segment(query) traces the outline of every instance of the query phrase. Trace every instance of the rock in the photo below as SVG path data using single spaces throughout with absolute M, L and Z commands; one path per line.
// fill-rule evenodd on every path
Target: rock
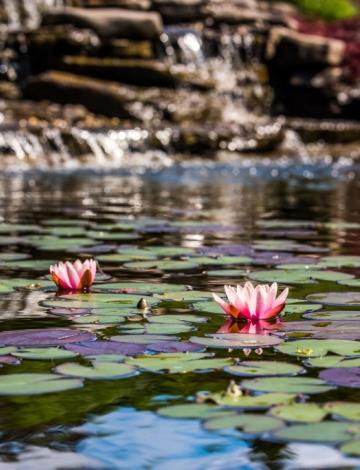
M 71 5 L 76 7 L 99 8 L 110 7 L 123 8 L 133 10 L 149 10 L 151 7 L 151 0 L 72 0 Z
M 345 50 L 344 43 L 339 40 L 299 33 L 286 28 L 279 27 L 271 29 L 267 45 L 266 56 L 267 60 L 271 62 L 273 66 L 280 68 L 311 66 L 318 66 L 322 67 L 339 65 L 343 62 Z
M 209 0 L 153 0 L 152 4 L 152 8 L 160 13 L 163 19 L 166 24 L 172 24 L 184 22 L 194 22 L 205 18 L 206 14 L 203 8 L 205 7 Z
M 71 25 L 80 28 L 89 29 L 95 31 L 101 38 L 117 38 L 140 39 L 146 39 L 153 40 L 158 39 L 162 31 L 162 23 L 160 15 L 155 12 L 133 11 L 117 8 L 100 8 L 96 9 L 74 8 L 65 8 L 61 11 L 55 10 L 45 15 L 43 19 L 43 25 Z
M 213 80 L 209 78 L 207 74 L 203 76 L 198 70 L 192 71 L 188 70 L 185 66 L 170 66 L 159 61 L 145 60 L 105 58 L 104 59 L 81 56 L 66 56 L 63 60 L 61 66 L 62 70 L 80 75 L 101 79 L 117 81 L 123 83 L 139 86 L 154 86 L 175 88 L 176 86 L 183 85 L 191 86 L 198 89 L 212 89 L 215 85 Z
M 296 132 L 304 142 L 314 142 L 323 141 L 327 143 L 343 143 L 356 142 L 360 141 L 360 123 L 355 121 L 341 122 L 334 120 L 297 119 L 288 119 L 286 122 L 286 127 Z
M 283 25 L 287 24 L 282 15 L 272 10 L 265 4 L 262 5 L 258 2 L 248 2 L 232 0 L 220 1 L 213 1 L 203 8 L 205 16 L 210 19 L 216 24 L 240 25 L 243 24 L 265 23 L 279 25 Z
M 67 73 L 51 71 L 30 79 L 23 91 L 23 95 L 25 99 L 35 100 L 46 100 L 61 104 L 81 104 L 91 112 L 109 117 L 116 117 L 124 119 L 134 118 L 126 108 L 126 104 L 136 97 L 128 89 L 124 89 L 119 84 L 106 82 L 74 75 Z

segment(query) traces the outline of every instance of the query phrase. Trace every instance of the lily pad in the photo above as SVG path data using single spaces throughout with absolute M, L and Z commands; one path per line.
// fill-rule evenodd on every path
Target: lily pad
M 350 421 L 360 421 L 360 404 L 358 403 L 336 401 L 338 402 L 329 402 L 325 403 L 324 408 L 327 412 L 332 414 L 333 416 L 343 418 Z
M 261 434 L 271 432 L 279 429 L 283 427 L 283 422 L 273 417 L 247 413 L 245 414 L 234 414 L 229 416 L 219 417 L 215 417 L 208 419 L 204 422 L 204 427 L 208 430 L 220 430 L 230 428 L 237 428 L 246 434 Z
M 196 353 L 164 353 L 150 356 L 141 356 L 128 359 L 127 363 L 132 365 L 138 368 L 154 372 L 165 371 L 171 373 L 183 373 L 204 370 L 209 370 L 220 369 L 232 363 L 232 359 L 222 358 L 212 358 L 212 354 Z
M 208 347 L 215 348 L 235 349 L 254 348 L 260 348 L 274 346 L 280 344 L 284 339 L 275 336 L 265 335 L 247 334 L 235 333 L 237 334 L 214 335 L 203 337 L 196 337 L 194 336 L 190 338 L 190 342 Z
M 307 299 L 312 302 L 319 303 L 326 305 L 352 306 L 360 306 L 360 292 L 327 292 L 321 293 L 311 294 L 307 296 Z
M 290 269 L 286 270 L 276 269 L 277 270 L 261 271 L 256 271 L 250 274 L 249 277 L 254 280 L 262 282 L 276 282 L 284 284 L 310 284 L 315 282 L 313 281 L 331 281 L 336 282 L 338 281 L 351 279 L 354 277 L 349 274 L 341 273 L 334 271 L 320 271 L 302 269 L 298 270 L 294 270 Z
M 324 381 L 319 379 L 307 377 L 278 377 L 276 378 L 261 378 L 250 380 L 245 380 L 242 382 L 242 386 L 253 391 L 268 392 L 291 393 L 314 394 L 327 392 L 333 388 Z
M 220 408 L 213 405 L 192 403 L 188 403 L 190 404 L 185 404 L 169 406 L 161 408 L 156 412 L 161 416 L 170 418 L 185 419 L 202 419 L 214 416 L 221 412 Z
M 249 275 L 249 273 L 247 270 L 235 269 L 224 269 L 222 270 L 213 270 L 207 271 L 207 275 L 210 277 L 222 277 L 229 278 L 234 277 L 240 279 Z
M 130 355 L 134 355 L 143 353 L 146 349 L 143 345 L 139 344 L 129 343 L 121 343 L 114 341 L 88 341 L 77 344 L 73 344 L 65 346 L 67 350 L 86 356 L 96 355 L 113 354 Z
M 323 420 L 327 414 L 325 410 L 315 403 L 293 403 L 288 405 L 281 405 L 271 409 L 269 413 L 273 416 L 289 422 L 293 422 L 314 423 L 319 422 Z
M 62 328 L 45 328 L 43 329 L 39 329 L 17 330 L 0 332 L 0 346 L 28 346 L 32 347 L 41 346 L 55 346 L 92 340 L 96 337 L 90 332 L 75 329 L 77 330 Z
M 245 361 L 233 366 L 226 367 L 224 370 L 230 374 L 244 377 L 251 376 L 291 376 L 296 375 L 302 372 L 303 368 L 299 366 L 292 364 L 283 362 L 273 361 Z
M 210 401 L 222 406 L 234 408 L 258 410 L 267 409 L 274 405 L 287 404 L 294 402 L 296 398 L 296 394 L 282 393 L 266 393 L 259 395 L 252 396 L 243 394 L 239 396 L 235 396 L 224 393 L 215 393 L 207 396 L 207 401 Z
M 128 364 L 109 362 L 104 362 L 94 361 L 92 367 L 83 366 L 75 363 L 67 363 L 59 365 L 55 369 L 56 372 L 63 375 L 88 379 L 97 379 L 102 380 L 127 378 L 136 375 L 136 370 Z
M 9 374 L 1 377 L 0 386 L 0 394 L 5 396 L 10 395 L 16 396 L 27 395 L 36 395 L 59 392 L 75 389 L 82 387 L 82 381 L 77 379 L 67 379 L 58 375 L 52 374 L 28 373 L 22 373 L 20 374 Z
M 111 282 L 113 283 L 100 284 L 96 284 L 96 289 L 111 291 L 123 291 L 123 293 L 138 293 L 142 294 L 145 293 L 149 293 L 153 294 L 157 293 L 161 294 L 169 291 L 171 292 L 186 291 L 186 286 L 178 284 L 160 283 L 136 282 Z
M 150 334 L 128 334 L 126 335 L 119 335 L 111 337 L 111 340 L 118 342 L 128 343 L 141 344 L 151 344 L 157 342 L 165 342 L 176 341 L 180 339 L 175 336 L 166 335 Z
M 148 317 L 148 321 L 151 323 L 169 324 L 196 323 L 207 323 L 207 318 L 189 314 L 173 314 L 171 315 L 160 315 Z
M 340 451 L 344 454 L 354 456 L 360 456 L 360 440 L 354 440 L 356 441 L 351 441 L 344 444 L 340 447 Z
M 283 314 L 285 315 L 290 314 L 300 314 L 308 312 L 313 312 L 322 309 L 322 305 L 318 305 L 309 303 L 300 303 L 298 304 L 286 304 L 285 309 Z
M 193 302 L 200 301 L 206 299 L 212 298 L 212 294 L 206 291 L 202 291 L 190 290 L 191 291 L 169 292 L 159 295 L 155 296 L 162 300 L 171 300 L 179 302 Z
M 322 368 L 326 369 L 327 368 L 333 368 L 356 367 L 360 367 L 360 358 L 345 358 L 341 356 L 337 356 L 329 355 L 329 356 L 313 358 L 306 361 L 306 365 L 310 367 Z
M 152 343 L 147 345 L 147 349 L 151 351 L 162 353 L 162 352 L 166 353 L 195 352 L 202 352 L 205 348 L 200 345 L 196 345 L 196 344 L 185 341 L 165 341 L 167 342 L 161 341 L 163 342 Z
M 133 262 L 124 264 L 124 267 L 128 269 L 143 270 L 150 270 L 173 271 L 183 271 L 195 269 L 199 266 L 197 263 L 190 260 L 158 260 L 153 261 L 145 261 Z
M 343 311 L 324 311 L 313 313 L 304 314 L 304 318 L 312 320 L 325 321 L 325 322 L 330 321 L 332 322 L 337 321 L 360 321 L 360 311 L 345 310 Z
M 39 360 L 52 360 L 67 359 L 71 358 L 76 357 L 76 354 L 70 351 L 58 348 L 52 347 L 54 348 L 32 348 L 22 349 L 18 351 L 12 353 L 12 355 L 18 357 L 22 359 Z
M 360 367 L 346 367 L 342 368 L 335 368 L 327 369 L 321 372 L 320 373 L 319 377 L 329 383 L 334 385 L 347 387 L 354 388 L 360 388 Z
M 121 327 L 121 331 L 125 331 L 130 334 L 133 332 L 135 334 L 162 335 L 174 335 L 193 331 L 196 329 L 191 325 L 184 323 L 171 324 L 153 323 L 149 323 L 145 324 L 127 324 Z
M 360 433 L 360 427 L 353 425 L 355 424 L 325 421 L 320 423 L 304 424 L 291 425 L 280 430 L 274 433 L 274 437 L 284 441 L 291 442 L 296 441 L 317 443 L 321 442 L 328 443 L 340 443 L 352 439 Z
M 348 340 L 323 340 L 303 339 L 284 343 L 277 347 L 277 350 L 285 354 L 301 357 L 317 357 L 324 356 L 328 353 L 339 354 L 337 355 L 354 357 L 355 356 L 360 356 L 360 343 Z

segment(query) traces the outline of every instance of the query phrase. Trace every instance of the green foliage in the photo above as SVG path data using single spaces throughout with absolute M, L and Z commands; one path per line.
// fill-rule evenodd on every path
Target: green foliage
M 359 10 L 353 5 L 351 1 L 347 0 L 295 0 L 294 3 L 306 14 L 317 17 L 327 20 L 338 20 L 350 17 L 355 15 Z

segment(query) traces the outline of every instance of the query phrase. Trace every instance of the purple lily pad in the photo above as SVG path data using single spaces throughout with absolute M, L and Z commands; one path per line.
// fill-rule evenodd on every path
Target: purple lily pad
M 223 255 L 228 256 L 252 256 L 254 253 L 254 249 L 248 245 L 244 244 L 231 244 L 233 245 L 215 246 L 204 246 L 198 250 L 199 254 L 205 256 L 215 256 L 219 255 L 219 256 Z
M 200 352 L 206 349 L 203 346 L 188 342 L 168 341 L 170 342 L 161 342 L 150 344 L 146 348 L 152 351 L 161 353 L 184 352 Z
M 147 349 L 145 345 L 130 343 L 123 343 L 112 341 L 86 341 L 79 344 L 75 344 L 67 345 L 66 349 L 79 354 L 87 356 L 88 355 L 116 354 L 128 355 L 132 355 L 144 353 Z
M 360 367 L 347 367 L 349 368 L 343 367 L 345 368 L 332 368 L 325 370 L 320 373 L 320 378 L 324 380 L 329 383 L 340 386 L 355 388 L 360 388 Z
M 54 308 L 49 311 L 51 314 L 59 316 L 79 316 L 86 315 L 91 313 L 90 309 L 81 308 L 83 309 L 71 308 Z
M 254 257 L 253 264 L 262 265 L 268 265 L 289 264 L 293 263 L 300 264 L 315 264 L 319 261 L 313 258 L 304 256 L 297 256 L 290 254 L 286 252 L 268 251 L 257 253 Z
M 54 346 L 80 342 L 94 340 L 95 336 L 91 333 L 86 331 L 63 328 L 51 328 L 47 329 L 36 329 L 20 330 L 0 332 L 0 346 Z
M 4 355 L 6 356 L 0 356 L 0 363 L 3 364 L 7 364 L 16 365 L 21 363 L 21 361 L 17 358 L 13 356 L 9 355 Z
M 82 250 L 83 251 L 89 254 L 102 254 L 111 252 L 116 250 L 117 249 L 117 245 L 111 244 L 102 244 L 98 245 L 87 247 Z M 79 249 L 77 248 L 71 248 L 67 250 L 65 250 L 69 253 L 75 253 L 77 254 Z
M 360 321 L 342 321 L 341 323 L 328 321 L 315 320 L 313 321 L 305 321 L 287 322 L 281 324 L 280 331 L 285 332 L 289 334 L 294 333 L 303 333 L 307 336 L 311 334 L 311 338 L 316 339 L 337 339 L 360 340 Z

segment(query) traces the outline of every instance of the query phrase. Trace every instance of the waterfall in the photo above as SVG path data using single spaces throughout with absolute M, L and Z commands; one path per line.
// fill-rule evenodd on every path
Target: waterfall
M 10 31 L 16 31 L 25 28 L 35 29 L 41 21 L 41 15 L 45 12 L 50 9 L 63 7 L 65 4 L 65 0 L 0 0 L 0 8 L 4 11 L 5 17 L 3 18 L 3 22 L 6 28 Z

